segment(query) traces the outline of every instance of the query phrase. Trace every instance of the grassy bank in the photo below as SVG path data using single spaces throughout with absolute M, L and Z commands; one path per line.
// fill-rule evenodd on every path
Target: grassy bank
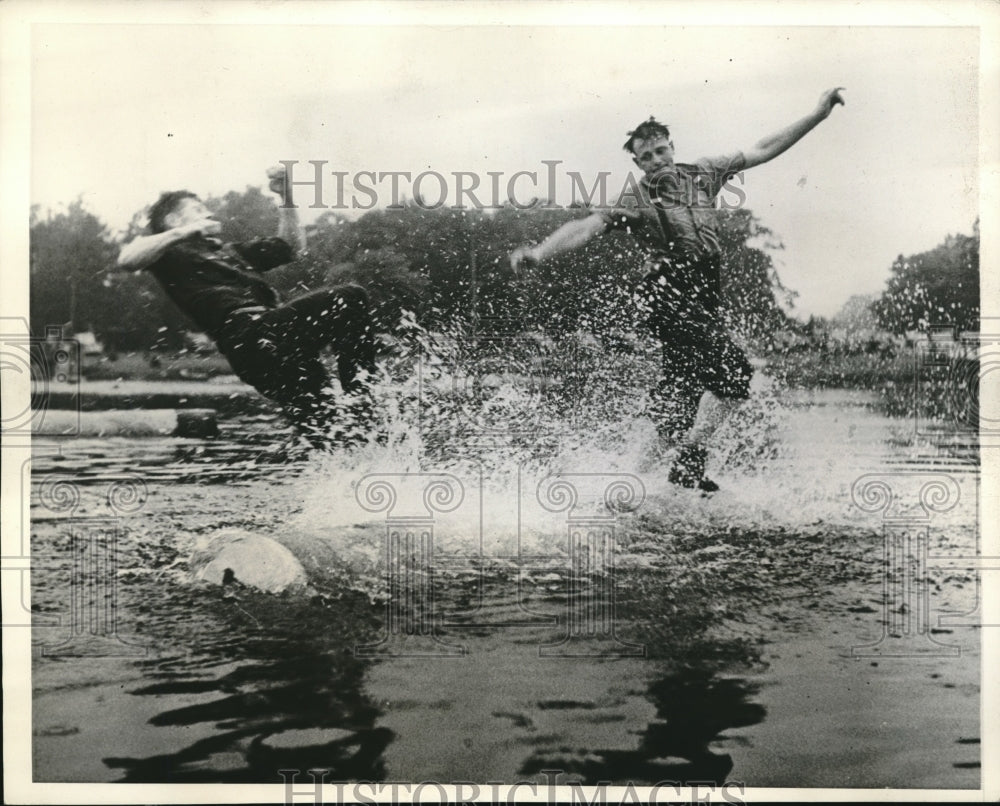
M 837 355 L 815 351 L 769 357 L 768 371 L 792 388 L 841 388 L 878 392 L 883 410 L 891 416 L 907 417 L 918 416 L 923 419 L 958 423 L 973 427 L 978 422 L 979 374 L 978 361 L 974 358 L 934 358 L 925 352 L 909 349 L 890 355 L 867 354 Z
M 135 380 L 152 381 L 175 380 L 205 380 L 233 373 L 226 359 L 218 353 L 202 353 L 184 352 L 178 353 L 145 351 L 99 356 L 85 356 L 81 361 L 80 374 L 83 379 L 92 381 L 109 380 Z
M 914 358 L 912 353 L 906 352 L 888 356 L 862 354 L 848 355 L 834 355 L 817 351 L 775 355 L 768 357 L 769 372 L 793 388 L 841 388 L 882 391 L 912 384 L 914 377 Z
M 904 350 L 891 354 L 839 354 L 816 349 L 768 355 L 766 372 L 781 383 L 793 389 L 853 389 L 878 393 L 884 412 L 893 416 L 909 417 L 918 414 L 924 418 L 968 422 L 977 422 L 978 392 L 976 362 L 962 359 L 930 364 L 924 355 L 912 350 Z M 171 352 L 134 352 L 107 356 L 88 356 L 83 359 L 80 374 L 85 380 L 172 381 L 206 381 L 233 374 L 226 359 L 218 353 Z M 575 352 L 571 362 L 563 355 L 563 361 L 572 363 L 573 367 L 558 367 L 563 362 L 555 355 L 547 356 L 544 369 L 557 372 L 569 385 L 583 371 L 582 388 L 594 387 L 592 372 L 602 376 L 600 350 L 583 362 Z M 647 359 L 635 358 L 641 363 Z M 610 377 L 603 381 L 613 383 Z

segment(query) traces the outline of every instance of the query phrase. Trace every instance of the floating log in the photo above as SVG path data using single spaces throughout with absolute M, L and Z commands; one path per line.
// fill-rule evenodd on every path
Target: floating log
M 120 436 L 124 437 L 165 436 L 200 438 L 213 437 L 219 435 L 215 409 L 132 409 L 80 412 L 73 410 L 52 409 L 37 412 L 34 417 L 32 432 L 37 436 L 98 437 Z

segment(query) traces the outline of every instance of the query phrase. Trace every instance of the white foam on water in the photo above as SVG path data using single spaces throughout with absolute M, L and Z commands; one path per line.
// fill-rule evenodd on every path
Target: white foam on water
M 190 561 L 190 570 L 197 579 L 220 585 L 226 584 L 227 572 L 232 574 L 239 583 L 264 592 L 277 593 L 294 588 L 304 589 L 307 583 L 306 572 L 299 560 L 287 547 L 268 536 L 234 528 L 227 528 L 214 533 L 203 549 L 195 552 Z
M 521 379 L 493 375 L 485 388 L 471 383 L 444 359 L 377 384 L 375 393 L 384 441 L 373 440 L 351 451 L 316 456 L 302 479 L 303 507 L 288 529 L 327 542 L 339 561 L 367 576 L 383 568 L 387 529 L 431 529 L 436 556 L 483 557 L 497 563 L 523 556 L 565 558 L 569 526 L 609 520 L 622 530 L 641 528 L 644 514 L 671 534 L 823 527 L 879 530 L 879 516 L 858 508 L 851 488 L 864 474 L 894 472 L 894 462 L 906 461 L 905 422 L 885 417 L 841 394 L 793 395 L 757 372 L 752 396 L 716 435 L 710 447 L 708 474 L 720 483 L 720 491 L 709 497 L 671 485 L 666 477 L 674 453 L 658 451 L 655 426 L 643 411 L 650 373 L 593 372 L 594 382 L 572 406 L 555 407 Z M 947 517 L 970 529 L 969 502 Z

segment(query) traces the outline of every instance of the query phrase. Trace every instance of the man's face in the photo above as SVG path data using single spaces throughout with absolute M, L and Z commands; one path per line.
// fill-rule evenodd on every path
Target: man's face
M 182 199 L 175 209 L 165 217 L 164 221 L 170 229 L 208 219 L 215 221 L 211 212 L 200 199 L 189 197 Z
M 651 175 L 661 168 L 674 166 L 672 142 L 665 135 L 658 135 L 647 139 L 636 139 L 632 145 L 634 163 L 647 175 Z

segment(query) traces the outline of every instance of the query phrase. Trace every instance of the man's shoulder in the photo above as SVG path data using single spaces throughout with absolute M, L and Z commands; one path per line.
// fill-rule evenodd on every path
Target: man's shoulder
M 289 263 L 295 258 L 295 250 L 289 242 L 279 236 L 269 236 L 267 237 L 258 237 L 251 240 L 229 244 L 230 248 L 239 256 L 257 268 L 265 270 Z
M 637 199 L 630 197 L 623 197 L 610 207 L 594 208 L 588 217 L 599 217 L 607 227 L 614 229 L 628 227 L 634 227 L 642 223 L 641 205 Z
M 745 157 L 742 151 L 736 151 L 712 156 L 700 157 L 692 163 L 677 163 L 677 168 L 682 171 L 688 173 L 711 172 L 716 173 L 720 172 L 727 173 L 742 170 L 745 166 Z

